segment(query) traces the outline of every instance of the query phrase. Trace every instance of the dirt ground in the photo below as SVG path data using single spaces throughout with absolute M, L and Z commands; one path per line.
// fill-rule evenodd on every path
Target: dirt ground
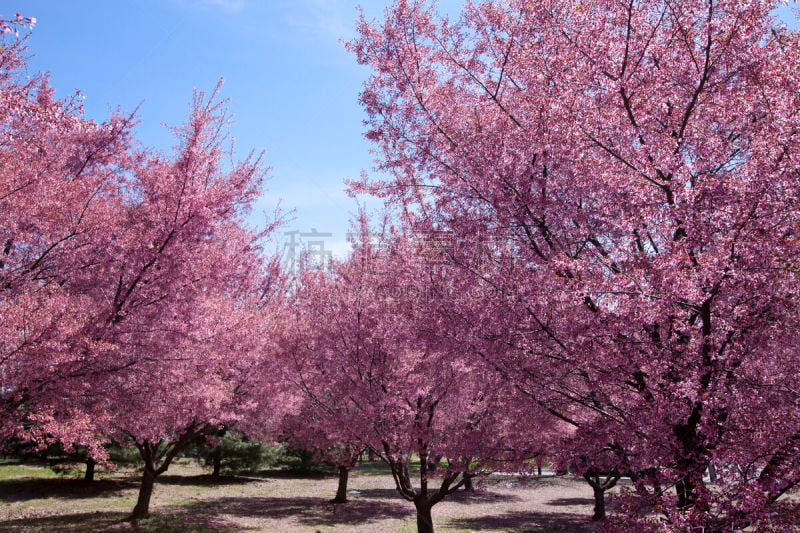
M 16 467 L 0 476 L 0 531 L 251 531 L 316 532 L 350 531 L 359 532 L 412 532 L 416 531 L 413 505 L 401 499 L 395 491 L 391 476 L 383 469 L 360 469 L 351 475 L 349 490 L 354 491 L 345 505 L 329 503 L 336 490 L 336 477 L 298 477 L 276 472 L 253 476 L 228 477 L 215 484 L 196 465 L 174 465 L 156 484 L 151 507 L 151 518 L 132 525 L 127 519 L 135 502 L 139 481 L 133 472 L 103 473 L 92 483 L 56 476 L 43 468 Z M 436 531 L 517 532 L 588 532 L 593 530 L 590 519 L 592 503 L 591 490 L 584 482 L 575 479 L 549 477 L 528 480 L 506 477 L 498 477 L 482 481 L 474 493 L 457 492 L 433 508 Z

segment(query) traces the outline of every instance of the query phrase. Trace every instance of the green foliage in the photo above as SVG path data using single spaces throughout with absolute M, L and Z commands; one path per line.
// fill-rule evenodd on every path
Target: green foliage
M 3 443 L 3 453 L 0 459 L 3 463 L 10 464 L 47 466 L 53 474 L 74 477 L 79 476 L 88 457 L 85 448 L 77 447 L 68 451 L 58 444 L 52 444 L 40 449 L 32 443 L 18 440 L 11 440 Z
M 54 444 L 41 448 L 30 442 L 14 439 L 2 442 L 2 459 L 7 462 L 42 464 L 53 465 L 69 459 L 76 461 L 85 460 L 85 451 L 80 449 L 71 454 L 66 453 L 59 444 Z
M 223 437 L 217 437 L 222 448 L 221 459 L 221 471 L 227 474 L 246 473 L 255 473 L 261 470 L 280 466 L 285 460 L 285 451 L 283 446 L 268 444 L 251 439 L 234 432 L 227 432 Z M 193 449 L 188 449 L 185 455 L 197 457 L 203 466 L 209 469 L 213 469 L 214 455 L 217 447 L 200 444 Z
M 314 452 L 300 448 L 286 446 L 284 453 L 283 460 L 281 466 L 291 472 L 299 474 L 311 474 L 330 473 L 336 470 L 332 465 L 318 461 Z
M 3 443 L 1 461 L 5 463 L 27 464 L 47 466 L 56 474 L 67 476 L 81 476 L 85 470 L 88 457 L 86 447 L 76 447 L 67 452 L 60 444 L 50 445 L 42 449 L 36 449 L 32 443 L 15 440 L 10 440 Z M 105 446 L 109 454 L 109 462 L 114 465 L 138 469 L 142 467 L 142 461 L 138 450 L 134 447 L 124 447 L 116 443 L 111 443 Z
M 115 465 L 129 467 L 139 469 L 144 465 L 139 451 L 135 446 L 123 447 L 116 443 L 113 443 L 106 447 L 109 455 L 109 462 Z

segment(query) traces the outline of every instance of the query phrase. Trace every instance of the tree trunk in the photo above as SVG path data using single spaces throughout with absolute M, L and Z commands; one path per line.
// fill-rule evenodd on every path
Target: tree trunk
M 593 521 L 601 521 L 605 520 L 606 516 L 605 509 L 605 501 L 604 497 L 605 489 L 599 486 L 593 486 L 594 498 L 594 512 L 592 518 Z
M 140 487 L 137 503 L 133 511 L 132 518 L 134 520 L 145 518 L 149 516 L 149 505 L 153 490 L 156 475 L 152 469 L 145 466 Z
M 144 462 L 144 468 L 138 498 L 131 517 L 133 521 L 147 517 L 149 513 L 149 507 L 155 480 L 157 476 L 168 470 L 169 466 L 180 451 L 203 436 L 206 428 L 204 425 L 192 425 L 187 428 L 178 439 L 170 442 L 159 441 L 153 442 L 147 440 L 135 443 Z M 158 449 L 165 446 L 160 453 Z
M 470 492 L 474 491 L 474 487 L 472 481 L 472 475 L 464 473 L 466 474 L 462 475 L 464 476 L 464 490 Z
M 677 505 L 679 509 L 687 509 L 693 506 L 694 502 L 693 485 L 689 476 L 685 476 L 675 483 L 675 489 L 678 500 Z
M 541 464 L 538 460 L 536 461 L 537 465 L 537 475 L 540 479 L 542 476 L 542 469 Z
M 605 502 L 605 492 L 615 486 L 620 476 L 612 473 L 605 473 L 605 481 L 602 480 L 603 473 L 589 471 L 584 474 L 584 478 L 593 489 L 594 499 L 594 510 L 592 518 L 593 521 L 602 521 L 606 519 Z
M 86 468 L 84 477 L 84 481 L 88 482 L 92 482 L 94 479 L 95 468 L 96 462 L 92 457 L 89 457 L 86 462 Z
M 416 501 L 415 503 L 417 515 L 417 525 L 418 533 L 434 533 L 434 529 L 432 517 L 432 507 L 428 501 Z
M 339 474 L 338 481 L 338 485 L 337 492 L 335 497 L 332 501 L 335 503 L 346 503 L 347 499 L 347 486 L 349 474 L 349 469 L 343 466 L 339 466 L 338 469 Z
M 709 462 L 708 466 L 708 470 L 710 483 L 715 484 L 717 483 L 717 475 L 715 467 L 713 463 L 714 462 Z
M 222 453 L 222 445 L 216 447 L 214 451 L 212 456 L 213 464 L 213 470 L 211 476 L 213 480 L 218 480 L 220 476 L 221 463 Z

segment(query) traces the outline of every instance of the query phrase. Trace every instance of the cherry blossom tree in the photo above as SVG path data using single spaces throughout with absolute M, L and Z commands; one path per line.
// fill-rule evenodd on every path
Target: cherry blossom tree
M 71 375 L 72 366 L 86 359 L 103 343 L 86 333 L 95 307 L 87 292 L 108 263 L 107 250 L 113 247 L 114 229 L 118 226 L 124 183 L 122 170 L 128 166 L 131 128 L 131 116 L 118 114 L 100 124 L 83 117 L 80 94 L 60 101 L 44 75 L 27 75 L 24 40 L 3 38 L 0 54 L 0 137 L 0 164 L 4 168 L 0 180 L 0 361 L 0 408 L 3 414 L 0 435 L 41 441 L 44 437 L 76 442 L 96 441 L 87 421 L 91 417 L 72 401 L 85 390 L 81 376 Z M 15 20 L 0 23 L 5 34 L 12 33 L 22 24 L 33 22 L 18 15 Z
M 44 76 L 25 79 L 22 42 L 13 41 L 0 52 L 2 142 L 0 156 L 4 170 L 0 179 L 0 350 L 2 437 L 16 436 L 43 444 L 59 440 L 64 446 L 87 445 L 91 459 L 105 460 L 102 444 L 109 439 L 138 446 L 145 464 L 142 486 L 134 517 L 146 516 L 154 480 L 186 445 L 221 424 L 236 424 L 250 399 L 245 394 L 248 367 L 265 348 L 278 273 L 276 261 L 268 261 L 261 244 L 274 225 L 257 232 L 247 227 L 244 220 L 260 189 L 265 170 L 257 154 L 231 166 L 227 163 L 225 103 L 197 94 L 187 124 L 175 129 L 178 142 L 171 156 L 131 144 L 132 117 L 120 114 L 99 125 L 83 117 L 79 97 L 58 101 Z
M 428 244 L 386 228 L 385 237 L 372 236 L 363 216 L 359 234 L 354 243 L 355 250 L 347 260 L 333 263 L 331 272 L 314 271 L 305 273 L 297 290 L 295 342 L 286 342 L 285 376 L 311 403 L 323 443 L 336 442 L 374 450 L 390 468 L 399 494 L 415 505 L 419 531 L 433 531 L 432 507 L 464 484 L 471 476 L 485 472 L 509 454 L 506 428 L 511 425 L 501 406 L 514 394 L 495 371 L 458 357 L 459 346 L 444 341 L 447 322 L 429 322 L 431 303 L 443 288 L 434 264 L 427 260 Z M 412 459 L 420 460 L 418 484 L 412 482 Z M 432 485 L 436 476 L 440 479 L 437 488 Z
M 306 400 L 298 412 L 286 415 L 282 421 L 278 435 L 282 441 L 301 449 L 313 452 L 315 460 L 337 468 L 338 478 L 337 491 L 331 503 L 346 503 L 349 475 L 351 470 L 359 464 L 364 448 L 361 439 L 355 439 L 345 431 L 332 431 L 330 427 L 347 421 L 347 415 L 339 410 L 333 418 L 324 411 L 320 411 L 312 401 Z
M 260 243 L 271 228 L 258 232 L 248 229 L 243 221 L 260 190 L 263 168 L 256 156 L 228 168 L 223 163 L 226 119 L 221 103 L 200 93 L 195 98 L 188 122 L 175 130 L 179 141 L 172 157 L 144 154 L 129 183 L 124 230 L 118 237 L 115 261 L 109 268 L 105 284 L 97 286 L 96 299 L 105 303 L 106 322 L 97 324 L 99 333 L 112 347 L 101 364 L 91 363 L 101 382 L 95 385 L 90 399 L 107 412 L 106 433 L 137 446 L 144 461 L 144 475 L 134 518 L 147 516 L 153 482 L 184 447 L 222 425 L 233 426 L 240 417 L 238 406 L 246 399 L 237 388 L 244 384 L 243 368 L 261 352 L 266 334 L 258 334 L 269 312 L 265 300 L 272 296 L 271 287 L 278 275 L 276 261 L 267 263 Z
M 380 24 L 362 20 L 351 50 L 374 71 L 361 98 L 369 116 L 367 135 L 380 147 L 379 167 L 388 178 L 354 184 L 400 205 L 416 219 L 452 233 L 461 244 L 450 260 L 477 284 L 501 289 L 475 306 L 491 310 L 473 331 L 473 352 L 551 414 L 578 429 L 571 445 L 579 458 L 610 449 L 620 471 L 653 471 L 649 484 L 638 483 L 624 522 L 632 529 L 652 528 L 717 530 L 794 527 L 797 513 L 785 512 L 782 496 L 800 481 L 797 460 L 799 419 L 796 415 L 798 214 L 797 199 L 798 35 L 774 21 L 775 1 L 577 2 L 554 0 L 535 2 L 514 1 L 470 3 L 456 22 L 437 16 L 430 2 L 397 1 Z M 702 477 L 712 460 L 725 471 L 723 487 L 710 491 Z M 657 525 L 647 515 L 652 508 L 662 515 Z M 483 271 L 472 268 L 480 252 Z

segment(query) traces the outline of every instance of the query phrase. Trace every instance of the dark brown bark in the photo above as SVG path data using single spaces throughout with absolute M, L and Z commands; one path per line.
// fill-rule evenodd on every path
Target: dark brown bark
M 144 463 L 143 475 L 138 498 L 132 514 L 131 519 L 136 520 L 149 517 L 149 506 L 153 490 L 154 483 L 157 477 L 168 469 L 172 461 L 181 450 L 204 435 L 205 426 L 198 424 L 186 429 L 184 433 L 176 440 L 168 442 L 156 442 L 144 441 L 136 444 Z
M 222 446 L 217 446 L 214 450 L 212 457 L 213 463 L 213 470 L 211 476 L 213 480 L 218 480 L 220 476 L 221 465 L 222 451 Z
M 132 514 L 132 519 L 137 520 L 149 517 L 149 506 L 153 490 L 154 484 L 157 474 L 152 468 L 146 465 L 143 474 L 138 497 L 137 502 Z
M 713 462 L 709 462 L 708 466 L 709 480 L 711 484 L 716 484 L 717 482 L 717 475 L 715 467 Z
M 347 488 L 349 473 L 349 468 L 342 466 L 338 466 L 338 486 L 335 498 L 333 499 L 333 503 L 346 503 L 347 499 Z
M 427 501 L 421 499 L 415 502 L 418 533 L 434 533 L 434 529 L 432 517 L 432 505 Z
M 466 491 L 470 491 L 470 492 L 474 491 L 474 487 L 472 481 L 472 475 L 464 473 L 464 490 Z
M 89 457 L 86 462 L 86 468 L 84 477 L 84 481 L 88 482 L 92 482 L 94 480 L 94 476 L 96 463 L 93 458 Z
M 592 519 L 594 521 L 601 521 L 605 520 L 606 516 L 605 507 L 605 501 L 604 496 L 605 490 L 601 487 L 596 486 L 593 487 L 594 499 L 594 509 Z
M 705 437 L 702 433 L 701 424 L 705 410 L 705 406 L 703 400 L 696 400 L 693 405 L 685 423 L 673 425 L 673 432 L 682 447 L 682 456 L 678 461 L 677 470 L 683 473 L 682 477 L 676 482 L 675 487 L 678 508 L 684 510 L 693 507 L 697 501 L 696 493 L 704 488 L 702 476 L 710 461 L 710 456 Z M 701 350 L 703 371 L 699 378 L 698 389 L 698 397 L 701 398 L 708 389 L 712 379 L 714 370 L 711 341 L 712 327 L 711 321 L 712 313 L 712 302 L 720 282 L 711 290 L 711 294 L 703 303 L 698 314 L 701 321 L 701 332 L 703 339 Z
M 675 484 L 675 489 L 678 500 L 677 505 L 679 509 L 688 509 L 694 507 L 698 502 L 698 496 L 703 493 L 706 489 L 703 479 L 703 474 L 706 468 L 707 464 L 703 466 L 698 466 L 687 460 L 679 463 L 685 473 Z
M 602 521 L 606 519 L 605 502 L 605 492 L 614 487 L 619 479 L 619 474 L 606 473 L 605 480 L 601 479 L 602 474 L 591 470 L 584 474 L 584 478 L 593 489 L 594 499 L 594 509 L 592 519 L 594 521 Z
M 428 533 L 433 533 L 432 509 L 434 505 L 443 500 L 446 496 L 455 492 L 464 485 L 469 475 L 464 472 L 444 473 L 440 486 L 436 491 L 429 490 L 428 483 L 429 479 L 428 462 L 422 459 L 420 466 L 420 485 L 418 489 L 413 488 L 406 462 L 396 461 L 392 456 L 388 442 L 383 442 L 385 454 L 382 458 L 390 466 L 397 490 L 401 497 L 406 500 L 414 503 L 417 513 L 417 526 L 419 532 Z M 423 442 L 419 449 L 419 456 L 423 458 L 427 456 L 427 448 Z

